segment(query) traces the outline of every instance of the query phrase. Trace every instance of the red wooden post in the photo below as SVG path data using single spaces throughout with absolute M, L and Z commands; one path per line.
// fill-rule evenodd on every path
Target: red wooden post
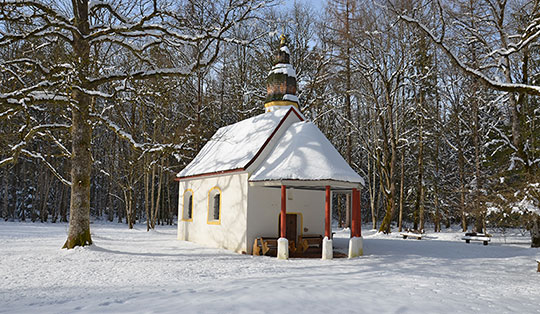
M 358 197 L 356 188 L 352 188 L 352 212 L 351 237 L 356 237 L 357 235 L 357 230 L 358 226 L 357 222 L 358 216 L 357 210 L 358 212 L 357 205 L 357 197 Z
M 285 185 L 281 185 L 281 232 L 280 237 L 282 238 L 286 238 L 286 187 Z
M 330 211 L 330 203 L 331 199 L 330 194 L 330 186 L 326 186 L 325 195 L 325 235 L 329 240 L 331 237 L 331 231 L 330 226 L 331 222 Z
M 361 216 L 361 195 L 359 189 L 357 192 L 357 203 L 358 201 L 357 208 L 357 228 L 356 228 L 358 235 L 356 236 L 360 237 L 362 236 L 361 233 L 361 225 L 362 221 Z

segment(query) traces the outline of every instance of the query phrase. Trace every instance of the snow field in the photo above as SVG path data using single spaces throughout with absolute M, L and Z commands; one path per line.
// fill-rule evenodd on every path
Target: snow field
M 1 222 L 0 227 L 0 313 L 71 313 L 75 311 L 86 313 L 270 313 L 423 313 L 540 313 L 540 273 L 536 272 L 536 261 L 540 256 L 540 250 L 528 248 L 527 238 L 516 234 L 507 235 L 507 242 L 521 244 L 503 244 L 497 233 L 488 247 L 478 242 L 468 244 L 460 239 L 462 232 L 448 231 L 438 234 L 429 233 L 424 240 L 402 240 L 398 232 L 386 235 L 364 230 L 364 256 L 356 259 L 299 259 L 279 260 L 275 258 L 248 256 L 176 240 L 176 228 L 165 226 L 147 233 L 144 225 L 136 225 L 135 230 L 128 230 L 124 224 L 92 223 L 94 246 L 69 250 L 60 250 L 67 233 L 67 224 L 11 223 Z M 349 238 L 347 230 L 337 232 L 333 242 L 334 247 L 346 253 Z

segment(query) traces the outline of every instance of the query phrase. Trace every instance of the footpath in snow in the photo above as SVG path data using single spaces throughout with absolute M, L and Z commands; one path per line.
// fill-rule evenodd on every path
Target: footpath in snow
M 429 233 L 421 240 L 404 240 L 396 233 L 386 235 L 364 230 L 364 257 L 323 261 L 319 259 L 292 259 L 284 261 L 276 258 L 242 255 L 223 250 L 207 248 L 191 243 L 176 240 L 176 227 L 159 227 L 156 231 L 146 232 L 145 226 L 139 225 L 129 231 L 125 225 L 97 223 L 91 225 L 94 246 L 69 250 L 60 249 L 66 238 L 68 224 L 53 224 L 0 222 L 0 313 L 74 313 L 286 313 L 540 313 L 540 273 L 536 272 L 536 259 L 540 259 L 540 250 L 529 248 L 527 235 L 511 234 L 504 238 L 497 233 L 488 247 L 478 243 L 465 244 L 459 231 L 445 231 L 439 234 Z M 346 252 L 348 232 L 338 231 L 333 244 Z

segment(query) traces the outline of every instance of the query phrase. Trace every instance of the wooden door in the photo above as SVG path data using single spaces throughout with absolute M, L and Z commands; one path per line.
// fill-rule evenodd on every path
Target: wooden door
M 296 244 L 297 238 L 297 214 L 286 214 L 286 238 L 290 241 L 294 241 Z M 278 222 L 278 235 L 281 234 L 281 218 L 281 214 L 280 214 Z

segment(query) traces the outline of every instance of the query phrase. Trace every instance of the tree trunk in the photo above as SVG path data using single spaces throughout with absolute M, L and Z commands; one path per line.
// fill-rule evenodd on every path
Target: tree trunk
M 372 229 L 375 230 L 377 229 L 377 225 L 376 204 L 376 199 L 377 195 L 376 190 L 376 177 L 375 166 L 371 167 L 371 163 L 368 159 L 368 176 L 369 174 L 371 179 L 368 186 L 369 188 L 370 204 L 372 223 Z M 372 162 L 375 163 L 375 161 Z
M 161 190 L 163 174 L 163 160 L 161 160 L 160 163 L 160 172 L 158 182 L 157 193 L 157 197 L 155 201 L 155 204 L 153 217 L 151 225 L 152 229 L 154 229 L 157 221 L 157 217 L 159 213 L 160 204 Z
M 123 211 L 119 210 L 117 210 L 117 217 L 118 215 L 117 223 L 122 223 L 123 221 Z
M 423 160 L 424 155 L 423 154 L 424 143 L 423 142 L 423 98 L 421 95 L 420 100 L 420 114 L 418 122 L 418 159 L 417 164 L 418 170 L 417 193 L 415 208 L 415 212 L 418 216 L 418 226 L 417 221 L 415 218 L 415 230 L 424 230 L 424 206 L 425 190 L 423 180 L 424 167 Z
M 145 172 L 144 176 L 145 192 L 144 199 L 145 197 L 145 203 L 146 221 L 147 231 L 151 230 L 150 229 L 150 212 L 149 205 L 150 207 L 149 200 L 149 172 L 146 166 L 147 163 L 145 162 Z M 148 159 L 148 157 L 145 157 L 145 161 L 149 160 Z
M 75 98 L 78 102 L 77 106 L 72 110 L 72 139 L 71 178 L 72 182 L 71 187 L 70 215 L 68 237 L 64 247 L 69 249 L 78 246 L 83 246 L 92 244 L 90 233 L 90 187 L 91 165 L 91 140 L 92 130 L 89 122 L 89 97 L 74 90 Z
M 351 125 L 352 121 L 351 102 L 351 93 L 352 89 L 351 80 L 352 73 L 351 68 L 351 39 L 350 24 L 351 18 L 350 16 L 352 12 L 351 3 L 347 0 L 346 3 L 346 9 L 345 13 L 346 15 L 344 20 L 345 26 L 345 59 L 346 67 L 345 71 L 346 79 L 345 104 L 346 124 L 346 154 L 347 162 L 350 166 L 352 163 L 352 146 Z
M 107 218 L 109 222 L 113 222 L 114 218 L 114 213 L 112 208 L 113 206 L 112 194 L 111 187 L 112 185 L 110 181 L 109 181 L 107 189 L 106 210 L 107 208 Z
M 462 141 L 461 137 L 462 131 L 462 125 L 461 121 L 460 112 L 455 115 L 457 116 L 458 130 L 458 135 L 456 139 L 457 140 L 458 160 L 459 183 L 460 203 L 461 219 L 462 231 L 466 232 L 468 228 L 467 223 L 467 217 L 465 201 L 465 160 Z
M 77 91 L 73 91 L 79 104 L 72 110 L 72 139 L 71 178 L 72 182 L 71 187 L 70 215 L 68 237 L 64 247 L 69 249 L 78 246 L 83 246 L 92 244 L 90 233 L 90 187 L 91 165 L 91 141 L 92 129 L 88 122 L 89 118 L 89 97 L 83 95 Z
M 531 240 L 531 247 L 534 248 L 540 248 L 540 216 L 537 216 L 533 218 L 533 224 L 531 230 L 530 228 Z
M 484 212 L 482 206 L 480 191 L 482 186 L 481 178 L 480 163 L 480 149 L 479 118 L 479 114 L 478 101 L 476 98 L 472 100 L 473 110 L 473 139 L 475 151 L 475 183 L 474 200 L 475 204 L 474 208 L 475 212 L 475 218 L 474 231 L 481 233 L 485 232 L 484 227 Z
M 60 205 L 60 210 L 59 208 L 60 214 L 60 222 L 68 222 L 67 215 L 67 201 L 68 191 L 68 187 L 63 185 L 61 188 L 62 190 Z
M 439 107 L 440 103 L 439 94 L 437 91 L 436 98 L 436 117 L 435 117 L 437 128 L 436 127 L 435 144 L 435 150 L 433 159 L 435 167 L 434 190 L 434 205 L 435 209 L 434 218 L 434 232 L 441 232 L 441 211 L 439 207 L 439 181 L 440 177 L 439 170 L 439 162 L 440 138 L 441 136 L 440 132 L 441 120 Z M 445 113 L 444 106 L 442 112 Z
M 91 245 L 92 243 L 90 232 L 90 184 L 92 160 L 91 153 L 91 147 L 92 127 L 89 122 L 90 120 L 90 97 L 75 89 L 72 89 L 72 96 L 75 101 L 72 111 L 72 118 L 71 135 L 72 145 L 71 168 L 71 190 L 70 213 L 68 237 L 63 247 L 69 249 L 79 246 Z M 88 41 L 84 36 L 89 34 L 88 2 L 83 0 L 72 0 L 75 23 L 80 33 L 73 32 L 73 46 L 75 55 L 75 59 L 81 69 L 79 80 L 84 83 L 88 75 L 89 61 L 89 45 Z
M 381 178 L 384 178 L 384 193 L 387 200 L 386 212 L 379 229 L 380 232 L 391 233 L 391 221 L 395 212 L 396 203 L 395 200 L 396 195 L 395 180 L 395 169 L 397 148 L 396 141 L 396 136 L 394 122 L 394 113 L 392 101 L 390 83 L 386 82 L 385 87 L 386 115 L 388 122 L 388 132 L 386 131 L 386 127 L 383 116 L 379 114 L 379 121 L 382 129 L 383 141 L 384 161 L 386 170 L 381 172 Z
M 57 203 L 53 203 L 53 205 L 51 208 L 51 214 L 50 212 L 51 217 L 51 221 L 52 223 L 56 223 L 58 219 L 58 212 L 59 204 Z M 60 200 L 61 200 L 61 195 L 63 192 L 63 184 L 57 184 L 59 187 L 55 189 L 53 201 Z
M 166 188 L 167 194 L 166 200 L 167 216 L 167 225 L 172 225 L 172 208 L 171 203 L 172 205 L 171 198 L 171 194 L 169 185 L 168 183 Z M 169 183 L 170 181 L 168 177 L 170 176 L 167 173 L 167 181 L 165 182 Z
M 128 229 L 133 229 L 133 224 L 134 226 L 133 219 L 134 221 L 133 212 L 133 191 L 131 187 L 130 187 L 123 189 L 125 202 L 126 218 L 126 222 L 128 225 Z
M 40 215 L 40 220 L 43 224 L 43 222 L 47 222 L 49 213 L 48 210 L 48 197 L 52 183 L 52 179 L 50 175 L 47 174 L 43 176 L 44 178 L 44 182 L 43 193 L 41 198 Z
M 398 224 L 399 232 L 402 232 L 402 227 L 403 211 L 404 191 L 404 159 L 405 149 L 403 148 L 401 152 L 401 169 L 400 188 L 399 209 L 399 217 Z
M 434 205 L 435 209 L 434 216 L 434 232 L 440 232 L 441 230 L 441 222 L 440 224 L 441 218 L 441 214 L 439 208 L 439 202 L 438 187 L 437 183 L 435 183 L 434 188 Z
M 150 179 L 150 218 L 149 216 L 150 222 L 150 228 L 154 230 L 155 224 L 155 195 L 155 191 L 154 193 L 155 185 L 155 179 L 156 165 L 154 162 L 152 165 L 152 171 Z
M 9 191 L 8 176 L 7 169 L 1 172 L 3 172 L 3 173 L 4 194 L 3 195 L 3 203 L 2 216 L 5 221 L 8 221 L 8 215 L 9 217 L 8 208 L 8 203 L 9 199 L 8 196 Z
M 31 207 L 30 212 L 30 216 L 31 222 L 35 222 L 37 220 L 37 216 L 36 209 L 38 206 L 39 196 L 42 184 L 41 183 L 42 178 L 41 176 L 37 178 L 35 190 L 33 190 Z

